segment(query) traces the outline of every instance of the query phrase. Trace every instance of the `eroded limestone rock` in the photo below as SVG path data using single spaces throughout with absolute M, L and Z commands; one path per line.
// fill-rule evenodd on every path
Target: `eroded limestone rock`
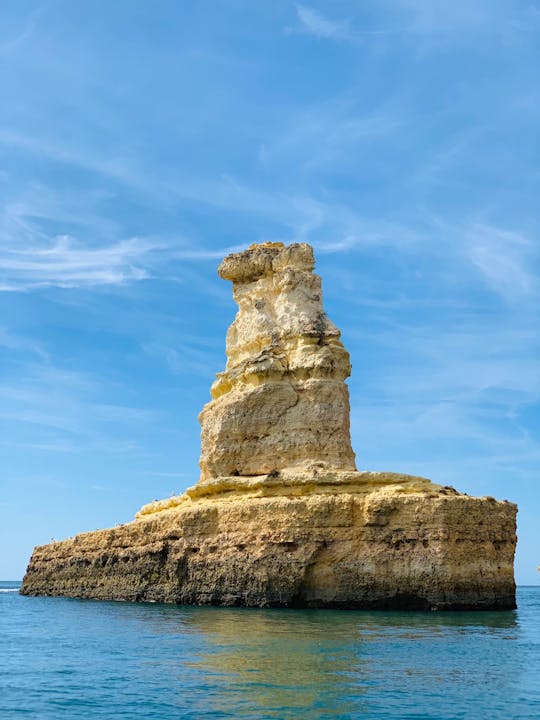
M 435 609 L 501 609 L 515 607 L 513 567 L 515 536 L 515 505 L 486 498 L 471 498 L 451 491 L 407 492 L 407 482 L 400 490 L 391 485 L 360 494 L 343 487 L 343 492 L 282 495 L 244 498 L 241 493 L 190 499 L 171 509 L 144 515 L 140 520 L 117 528 L 78 535 L 74 538 L 35 549 L 23 585 L 24 594 L 221 605 Z
M 135 521 L 112 529 L 87 533 L 35 549 L 22 585 L 23 594 L 229 605 L 384 608 L 499 609 L 516 607 L 513 562 L 516 539 L 516 505 L 491 498 L 473 498 L 420 477 L 392 473 L 356 472 L 349 432 L 349 400 L 345 380 L 350 372 L 349 357 L 340 340 L 340 333 L 323 313 L 320 278 L 313 274 L 313 250 L 306 244 L 266 243 L 227 257 L 220 266 L 220 276 L 231 281 L 239 312 L 227 335 L 227 365 L 211 388 L 212 398 L 200 415 L 202 430 L 201 478 L 182 495 L 151 503 L 140 509 Z
M 355 470 L 349 430 L 349 396 L 345 380 L 350 373 L 349 355 L 340 340 L 340 332 L 324 313 L 320 277 L 313 273 L 314 261 L 312 248 L 306 244 L 296 244 L 286 247 L 280 243 L 267 243 L 227 257 L 219 267 L 220 277 L 233 281 L 233 294 L 238 307 L 238 313 L 227 334 L 227 363 L 225 371 L 219 374 L 211 389 L 212 400 L 200 413 L 202 448 L 200 465 L 202 480 L 227 476 L 248 476 L 261 475 L 289 468 L 314 467 L 339 470 Z

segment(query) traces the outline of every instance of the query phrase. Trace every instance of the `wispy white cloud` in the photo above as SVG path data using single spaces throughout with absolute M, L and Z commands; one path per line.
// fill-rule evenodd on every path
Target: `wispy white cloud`
M 469 312 L 462 312 L 461 327 L 438 329 L 430 325 L 401 325 L 393 323 L 377 337 L 371 339 L 379 345 L 385 345 L 387 352 L 396 344 L 409 347 L 410 364 L 394 368 L 389 378 L 382 378 L 376 392 L 401 402 L 415 398 L 424 398 L 427 402 L 474 401 L 487 393 L 495 402 L 505 402 L 512 396 L 512 402 L 534 402 L 540 398 L 540 369 L 533 359 L 540 348 L 540 342 L 529 326 L 527 317 L 520 322 L 510 311 L 501 324 L 501 315 L 476 315 L 470 308 Z
M 504 44 L 513 44 L 523 41 L 524 35 L 535 33 L 539 26 L 539 11 L 530 3 L 517 3 L 512 0 L 501 0 L 497 3 L 490 0 L 456 0 L 450 3 L 443 0 L 382 0 L 382 4 L 389 19 L 402 24 L 402 32 L 417 42 L 422 41 L 422 45 L 415 48 L 423 52 L 428 47 L 431 51 L 439 48 L 442 41 L 445 45 L 468 44 L 480 38 L 490 37 Z
M 201 375 L 205 377 L 213 378 L 214 373 L 218 371 L 221 360 L 222 350 L 201 347 L 197 344 L 186 342 L 185 339 L 181 339 L 178 347 L 171 347 L 157 342 L 143 343 L 142 350 L 152 357 L 164 361 L 170 371 L 175 374 L 188 375 Z
M 73 442 L 67 441 L 45 442 L 23 442 L 3 441 L 0 444 L 5 447 L 17 449 L 29 450 L 31 451 L 36 450 L 41 452 L 62 453 L 72 453 L 78 450 L 77 446 Z
M 219 248 L 208 248 L 191 246 L 170 250 L 170 258 L 180 260 L 221 260 L 226 255 L 232 253 L 239 252 L 245 249 L 245 245 L 234 245 L 229 247 Z
M 334 228 L 335 232 L 333 239 L 323 240 L 316 240 L 314 243 L 320 253 L 332 253 L 350 252 L 361 248 L 366 249 L 370 247 L 389 247 L 410 253 L 420 248 L 426 241 L 425 232 L 412 224 L 366 219 L 338 206 L 336 210 L 336 222 Z M 331 207 L 328 212 L 332 212 Z
M 370 347 L 380 360 L 378 367 L 370 367 L 368 377 L 357 379 L 353 371 L 353 387 L 358 380 L 364 395 L 353 396 L 352 431 L 361 457 L 367 451 L 371 462 L 389 460 L 413 472 L 424 471 L 423 449 L 428 447 L 430 473 L 446 464 L 449 472 L 454 468 L 483 463 L 483 474 L 514 462 L 516 468 L 522 467 L 524 457 L 534 458 L 540 456 L 540 444 L 530 428 L 527 411 L 540 402 L 540 370 L 535 359 L 540 351 L 540 341 L 528 318 L 519 317 L 510 309 L 506 314 L 474 312 L 470 309 L 455 316 L 455 327 L 448 326 L 389 323 L 387 329 L 381 321 L 375 331 L 360 333 L 363 345 Z M 445 479 L 458 485 L 459 478 L 450 475 Z
M 523 299 L 526 295 L 538 294 L 539 288 L 538 263 L 539 259 L 538 244 L 519 232 L 498 227 L 477 223 L 467 229 L 466 238 L 468 242 L 467 252 L 473 264 L 480 272 L 484 280 L 491 289 L 509 299 Z
M 296 113 L 287 113 L 285 123 L 278 123 L 260 147 L 258 156 L 261 166 L 275 170 L 284 169 L 295 175 L 315 176 L 330 168 L 345 168 L 358 162 L 359 158 L 377 142 L 388 145 L 397 135 L 410 125 L 410 117 L 403 105 L 395 100 L 388 100 L 373 107 L 363 104 L 360 98 L 348 95 L 334 97 L 307 107 Z
M 443 39 L 446 44 L 470 43 L 471 39 L 480 36 L 492 36 L 505 43 L 517 42 L 525 33 L 533 34 L 540 25 L 540 11 L 534 5 L 528 4 L 519 5 L 509 0 L 494 3 L 490 0 L 459 0 L 449 3 L 444 0 L 381 0 L 378 16 L 383 23 L 373 24 L 373 17 L 363 9 L 360 18 L 358 5 L 351 3 L 349 16 L 345 19 L 331 19 L 313 7 L 297 4 L 296 11 L 300 26 L 296 31 L 311 34 L 315 37 L 352 43 L 364 42 L 369 39 L 375 43 L 379 38 L 386 43 L 386 36 L 402 36 L 423 44 L 415 49 L 421 52 L 426 51 L 426 42 L 432 51 L 436 46 L 430 43 L 436 39 L 439 44 Z
M 472 3 L 465 0 L 456 0 L 450 4 L 443 0 L 396 0 L 392 2 L 393 7 L 399 9 L 406 14 L 412 22 L 411 27 L 416 31 L 432 31 L 446 28 L 447 32 L 449 29 L 479 27 L 485 24 L 487 20 L 504 14 L 501 10 L 503 5 L 509 5 L 504 1 L 500 3 L 494 3 L 489 0 L 476 0 Z
M 106 219 L 94 210 L 81 209 L 77 197 L 71 198 L 67 209 L 61 200 L 48 198 L 47 203 L 41 202 L 42 190 L 37 193 L 37 207 L 31 197 L 9 204 L 0 219 L 7 235 L 16 239 L 2 252 L 6 260 L 4 277 L 0 276 L 0 290 L 26 289 L 58 285 L 62 287 L 116 285 L 147 278 L 153 275 L 156 264 L 165 259 L 175 262 L 219 259 L 230 252 L 240 250 L 243 246 L 208 248 L 185 239 L 135 238 L 89 246 L 69 236 L 49 238 L 36 218 L 69 224 L 78 221 L 75 209 L 84 220 L 84 230 L 87 235 L 93 223 L 97 224 L 105 235 L 118 234 L 118 228 L 107 227 Z M 353 208 L 306 194 L 283 192 L 243 182 L 224 174 L 219 180 L 171 177 L 155 178 L 151 170 L 143 172 L 131 169 L 113 174 L 114 178 L 155 196 L 177 198 L 207 204 L 215 208 L 251 214 L 286 227 L 279 239 L 313 242 L 322 252 L 336 252 L 375 242 L 398 244 L 412 239 L 412 232 L 396 224 L 366 220 Z M 334 162 L 348 154 L 355 143 L 392 132 L 399 123 L 390 113 L 361 116 L 345 101 L 330 102 L 326 108 L 312 109 L 309 117 L 302 116 L 288 134 L 284 133 L 280 141 L 268 145 L 268 162 L 290 156 L 290 152 L 302 152 L 311 166 L 315 156 L 317 165 Z M 107 159 L 101 161 L 98 154 L 88 159 L 86 152 L 72 153 L 37 139 L 20 137 L 21 146 L 33 153 L 45 147 L 55 160 L 73 162 L 109 175 L 110 169 Z M 18 250 L 21 245 L 30 246 L 29 254 Z M 175 274 L 174 265 L 168 268 L 172 278 Z M 333 240 L 319 240 L 322 234 Z M 253 242 L 267 238 L 253 236 Z
M 88 171 L 98 173 L 110 179 L 132 187 L 138 187 L 142 179 L 142 174 L 123 156 L 116 157 L 106 156 L 98 152 L 93 152 L 83 146 L 75 146 L 52 138 L 30 135 L 17 130 L 4 127 L 0 129 L 0 144 L 30 153 L 38 157 L 43 157 L 58 163 L 63 163 L 77 166 Z M 146 188 L 150 183 L 144 183 Z
M 401 34 L 408 31 L 408 27 L 394 26 L 370 26 L 364 23 L 355 22 L 352 18 L 353 14 L 359 9 L 355 6 L 351 6 L 351 18 L 335 20 L 329 18 L 314 8 L 303 5 L 296 5 L 297 16 L 301 27 L 295 31 L 313 35 L 318 38 L 323 38 L 338 41 L 345 41 L 353 43 L 371 37 Z
M 148 278 L 151 274 L 144 266 L 150 254 L 160 250 L 158 246 L 141 239 L 135 238 L 96 247 L 85 246 L 68 236 L 55 237 L 43 246 L 25 247 L 17 247 L 10 245 L 0 247 L 0 290 L 11 291 L 23 291 L 52 286 L 67 288 L 107 285 L 119 285 Z
M 121 227 L 100 208 L 111 199 L 106 191 L 84 191 L 66 190 L 64 194 L 41 185 L 31 184 L 16 193 L 12 190 L 0 205 L 0 291 L 30 291 L 53 286 L 66 288 L 122 285 L 158 276 L 162 279 L 181 281 L 192 272 L 189 267 L 208 260 L 219 260 L 227 254 L 240 250 L 243 246 L 208 247 L 198 240 L 187 237 L 179 233 L 121 239 Z M 51 236 L 50 227 L 66 228 L 72 231 Z
M 136 194 L 138 198 L 153 207 L 172 207 L 180 201 L 204 205 L 223 210 L 238 211 L 248 216 L 255 215 L 270 217 L 279 217 L 290 213 L 290 202 L 287 193 L 273 192 L 243 181 L 226 172 L 211 176 L 200 176 L 194 173 L 184 174 L 177 169 L 155 167 L 138 156 L 132 157 L 128 151 L 115 157 L 104 154 L 102 149 L 60 142 L 53 138 L 27 134 L 8 128 L 0 128 L 0 144 L 10 149 L 24 152 L 33 157 L 44 157 L 56 164 L 73 166 L 83 171 L 95 174 L 101 178 L 117 184 Z M 13 213 L 19 210 L 16 205 L 11 208 Z
M 351 39 L 349 22 L 346 20 L 331 20 L 326 17 L 316 10 L 304 5 L 297 5 L 296 8 L 298 18 L 300 22 L 302 31 L 314 35 L 319 38 L 323 38 L 337 40 L 347 40 Z
M 456 221 L 420 210 L 399 221 L 365 218 L 346 207 L 323 204 L 317 204 L 312 212 L 313 224 L 307 226 L 304 238 L 312 241 L 320 253 L 337 253 L 388 247 L 393 249 L 394 257 L 421 257 L 423 266 L 433 280 L 437 278 L 440 289 L 445 287 L 454 292 L 457 284 L 468 292 L 486 288 L 507 302 L 516 304 L 524 314 L 540 290 L 540 250 L 534 237 L 520 229 L 505 227 L 475 219 Z M 328 239 L 321 239 L 321 229 L 332 228 L 332 232 L 327 231 Z M 365 302 L 369 297 L 363 296 Z
M 1 401 L 0 418 L 43 428 L 62 431 L 74 436 L 82 432 L 86 420 L 83 399 L 89 399 L 97 390 L 99 384 L 85 373 L 63 370 L 46 363 L 27 363 L 19 366 L 16 378 L 6 378 L 0 385 L 0 395 Z
M 32 36 L 36 26 L 35 19 L 32 18 L 24 28 L 17 34 L 13 37 L 10 38 L 0 37 L 0 55 L 7 55 L 18 49 L 22 45 Z
M 135 438 L 139 429 L 163 422 L 164 413 L 156 409 L 102 401 L 108 381 L 105 377 L 97 378 L 88 373 L 66 370 L 47 363 L 20 363 L 16 377 L 7 377 L 0 385 L 0 420 L 8 421 L 20 431 L 10 442 L 15 443 L 14 447 L 25 447 L 53 452 L 75 452 L 91 448 L 110 453 L 133 451 L 139 449 Z M 109 432 L 114 426 L 114 438 Z M 121 388 L 115 387 L 116 392 L 121 392 Z
M 49 357 L 48 352 L 37 342 L 21 335 L 12 333 L 8 328 L 0 326 L 0 348 L 3 348 L 9 351 L 16 351 L 34 354 L 46 361 Z

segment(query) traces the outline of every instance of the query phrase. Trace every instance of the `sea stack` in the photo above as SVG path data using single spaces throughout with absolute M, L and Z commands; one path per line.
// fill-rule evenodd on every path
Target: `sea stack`
M 227 334 L 227 364 L 211 387 L 211 400 L 200 413 L 202 450 L 199 481 L 182 495 L 145 505 L 133 521 L 111 529 L 87 533 L 35 548 L 22 587 L 22 594 L 199 604 L 262 606 L 423 609 L 508 609 L 516 607 L 513 563 L 516 539 L 516 506 L 508 501 L 472 497 L 416 476 L 357 470 L 350 439 L 348 389 L 345 381 L 351 370 L 349 356 L 340 339 L 340 332 L 323 311 L 320 278 L 314 274 L 313 249 L 306 244 L 263 243 L 226 257 L 217 272 L 232 283 L 238 313 Z
M 200 413 L 202 431 L 201 480 L 231 476 L 260 476 L 288 470 L 308 472 L 312 468 L 331 470 L 356 470 L 349 432 L 349 396 L 345 381 L 351 370 L 349 355 L 340 341 L 340 332 L 323 312 L 321 278 L 313 273 L 314 264 L 313 249 L 307 244 L 296 244 L 285 248 L 280 242 L 253 246 L 244 252 L 227 256 L 218 269 L 219 276 L 233 282 L 233 297 L 240 309 L 227 334 L 225 372 L 219 373 L 211 389 L 212 400 Z

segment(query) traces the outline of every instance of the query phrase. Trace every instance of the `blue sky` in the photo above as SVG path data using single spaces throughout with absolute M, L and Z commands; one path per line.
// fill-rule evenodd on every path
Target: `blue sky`
M 328 313 L 341 330 L 351 357 L 352 439 L 359 467 L 421 474 L 470 494 L 495 496 L 519 503 L 517 577 L 520 583 L 538 582 L 540 495 L 539 231 L 540 7 L 539 0 L 385 0 L 294 3 L 287 0 L 236 0 L 89 2 L 4 0 L 0 7 L 0 479 L 0 578 L 21 578 L 33 545 L 129 520 L 143 503 L 181 490 L 198 480 L 199 430 L 197 414 L 208 398 L 213 374 L 224 368 L 224 335 L 235 311 L 228 284 L 216 278 L 216 265 L 225 253 L 262 240 L 305 241 L 314 244 Z

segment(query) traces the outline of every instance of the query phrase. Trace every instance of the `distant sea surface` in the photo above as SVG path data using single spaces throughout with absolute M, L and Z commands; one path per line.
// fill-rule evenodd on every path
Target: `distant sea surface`
M 0 582 L 0 719 L 9 720 L 28 718 L 39 720 L 136 720 L 267 719 L 287 720 L 383 718 L 387 720 L 471 718 L 477 720 L 540 718 L 540 587 L 521 587 L 518 592 L 518 611 L 452 613 L 266 610 L 175 606 L 23 597 L 17 593 L 18 583 Z

